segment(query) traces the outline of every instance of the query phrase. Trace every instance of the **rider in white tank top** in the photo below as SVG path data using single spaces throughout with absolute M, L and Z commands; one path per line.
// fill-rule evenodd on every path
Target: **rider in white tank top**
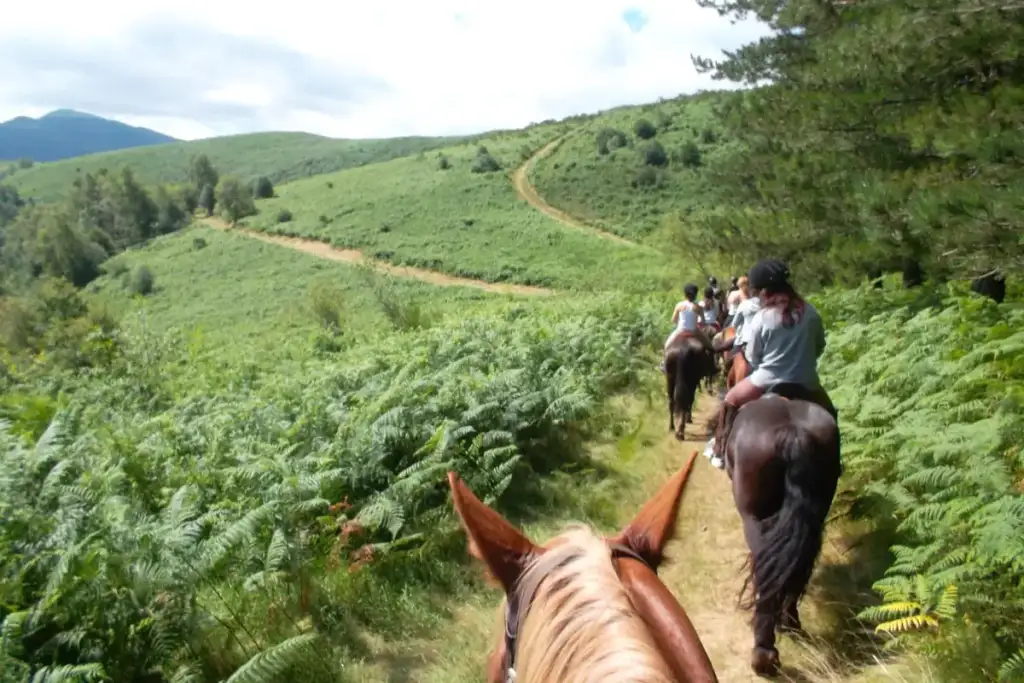
M 678 303 L 680 311 L 676 330 L 692 332 L 698 330 L 697 303 L 685 300 Z

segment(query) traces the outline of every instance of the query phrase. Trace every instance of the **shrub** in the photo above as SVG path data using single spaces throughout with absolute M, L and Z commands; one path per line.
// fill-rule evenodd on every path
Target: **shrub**
M 233 226 L 242 218 L 255 214 L 256 210 L 252 195 L 236 177 L 226 177 L 221 179 L 217 187 L 217 204 L 223 214 Z
M 662 145 L 656 141 L 651 141 L 641 149 L 641 153 L 644 163 L 649 166 L 655 166 L 660 167 L 665 166 L 668 162 L 668 157 Z
M 451 164 L 447 156 L 443 155 L 439 156 L 437 165 L 439 170 L 447 170 L 451 168 Z
M 274 197 L 274 188 L 272 183 L 268 177 L 264 176 L 260 176 L 255 181 L 253 185 L 253 196 L 258 199 L 266 199 Z
M 632 187 L 639 189 L 641 188 L 652 187 L 660 185 L 662 181 L 662 175 L 656 168 L 644 165 L 638 168 L 631 183 Z
M 712 144 L 717 141 L 717 136 L 714 131 L 710 128 L 705 128 L 702 133 L 701 136 L 702 141 L 706 144 Z
M 471 172 L 476 173 L 487 173 L 501 170 L 501 166 L 499 162 L 491 156 L 485 147 L 481 146 L 475 158 L 471 167 Z
M 207 242 L 204 238 L 200 237 L 194 237 L 192 244 L 193 250 L 197 251 L 202 249 L 207 246 Z
M 293 214 L 287 209 L 282 208 L 277 215 L 277 223 L 285 223 L 290 222 L 293 218 Z
M 696 168 L 702 166 L 702 155 L 700 150 L 694 142 L 690 141 L 686 142 L 680 151 L 680 160 L 683 165 L 690 168 Z
M 602 155 L 608 154 L 610 151 L 627 146 L 627 138 L 625 134 L 618 130 L 611 128 L 602 128 L 597 133 L 595 137 L 595 141 L 598 153 Z
M 656 135 L 657 130 L 653 124 L 646 119 L 638 119 L 634 125 L 634 132 L 637 138 L 644 140 L 652 139 Z
M 198 196 L 198 206 L 206 211 L 207 216 L 212 216 L 216 206 L 217 200 L 215 191 L 213 185 L 204 185 Z
M 310 301 L 312 311 L 322 328 L 335 334 L 341 332 L 342 295 L 340 291 L 328 285 L 321 283 L 315 283 L 310 290 Z
M 137 295 L 146 296 L 153 292 L 155 281 L 155 277 L 147 265 L 139 265 L 133 273 L 130 283 L 130 289 L 132 293 Z

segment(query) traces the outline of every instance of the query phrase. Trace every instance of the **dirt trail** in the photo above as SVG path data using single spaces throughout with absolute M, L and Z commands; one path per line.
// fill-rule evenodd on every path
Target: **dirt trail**
M 699 455 L 687 486 L 679 513 L 676 538 L 665 551 L 670 560 L 659 573 L 690 616 L 722 683 L 761 681 L 748 666 L 753 643 L 748 614 L 737 607 L 737 598 L 744 581 L 743 564 L 749 552 L 732 496 L 731 484 L 726 473 L 713 467 L 707 459 Z M 870 600 L 870 583 L 876 569 L 856 554 L 850 539 L 835 527 L 828 528 L 814 578 L 801 605 L 801 618 L 811 637 L 805 640 L 783 637 L 777 642 L 785 670 L 779 680 L 795 683 L 861 683 L 906 680 L 889 665 L 879 663 L 880 652 L 852 620 L 856 608 Z M 643 497 L 653 495 L 664 481 L 674 474 L 694 449 L 704 450 L 705 438 L 680 444 L 667 431 L 667 419 L 661 419 L 660 410 L 649 413 L 663 431 L 661 439 L 636 457 L 651 463 L 644 471 Z M 704 435 L 708 417 L 717 410 L 718 400 L 701 394 L 693 425 L 687 425 L 687 435 Z
M 678 519 L 676 538 L 666 548 L 667 561 L 658 572 L 690 617 L 722 683 L 750 683 L 763 680 L 754 675 L 749 665 L 752 637 L 748 614 L 738 609 L 736 600 L 743 582 L 742 568 L 748 552 L 727 475 L 699 455 L 686 488 Z M 878 649 L 866 643 L 865 632 L 851 623 L 852 607 L 868 593 L 873 569 L 855 555 L 848 542 L 833 529 L 827 536 L 814 580 L 801 607 L 801 617 L 811 636 L 803 642 L 785 636 L 778 643 L 785 670 L 777 680 L 790 683 L 922 683 L 928 680 L 905 662 L 881 664 Z M 492 590 L 454 608 L 453 620 L 445 624 L 442 637 L 395 644 L 378 643 L 376 655 L 353 669 L 354 680 L 364 682 L 467 683 L 481 681 L 485 658 L 493 644 L 500 592 Z M 705 439 L 680 443 L 669 432 L 660 392 L 648 403 L 634 400 L 630 413 L 641 422 L 635 455 L 627 466 L 637 480 L 621 502 L 623 523 L 683 465 L 693 449 L 704 449 Z M 707 419 L 717 408 L 717 400 L 702 393 L 687 435 L 702 436 Z M 537 540 L 545 540 L 562 529 L 564 521 L 552 521 L 527 532 Z M 616 459 L 619 445 L 609 442 L 592 449 L 599 459 Z
M 375 269 L 400 277 L 414 279 L 440 286 L 455 286 L 475 288 L 492 293 L 526 295 L 554 295 L 554 290 L 533 286 L 497 283 L 448 275 L 435 271 L 405 266 L 398 266 L 379 260 L 369 259 L 357 250 L 337 248 L 317 240 L 275 235 L 241 227 L 230 228 L 224 221 L 216 218 L 203 218 L 200 222 L 213 228 L 239 234 L 271 244 L 296 250 L 329 260 L 357 264 L 369 261 Z
M 513 175 L 513 182 L 518 196 L 543 213 L 566 226 L 605 238 L 627 246 L 636 246 L 636 244 L 617 235 L 590 226 L 575 218 L 567 213 L 548 204 L 539 194 L 529 179 L 529 173 L 536 163 L 549 155 L 565 140 L 567 136 L 562 136 L 548 143 L 537 151 L 519 167 L 515 171 Z

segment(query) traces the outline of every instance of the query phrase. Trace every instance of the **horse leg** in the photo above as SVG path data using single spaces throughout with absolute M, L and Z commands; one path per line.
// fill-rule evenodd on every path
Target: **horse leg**
M 776 647 L 776 627 L 779 616 L 777 605 L 773 605 L 758 596 L 758 587 L 753 577 L 756 573 L 752 567 L 751 579 L 752 583 L 754 613 L 752 621 L 754 644 L 751 655 L 751 666 L 757 675 L 774 676 L 779 672 L 781 665 L 778 651 Z M 744 532 L 753 563 L 761 553 L 764 542 L 761 520 L 749 514 L 742 514 L 742 520 Z
M 669 431 L 675 431 L 674 416 L 674 411 L 675 407 L 674 402 L 674 380 L 673 369 L 668 368 L 667 358 L 665 362 L 666 366 L 666 382 L 668 402 L 669 418 Z
M 800 635 L 804 633 L 799 615 L 797 602 L 795 600 L 790 602 L 783 611 L 779 627 L 779 631 L 796 635 Z

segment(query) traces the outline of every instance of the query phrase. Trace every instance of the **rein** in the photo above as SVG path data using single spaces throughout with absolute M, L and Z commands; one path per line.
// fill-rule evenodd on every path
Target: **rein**
M 543 581 L 539 581 L 534 584 L 533 592 L 521 596 L 518 591 L 513 591 L 506 602 L 504 632 L 506 683 L 515 683 L 516 679 L 515 663 L 516 643 L 520 622 L 521 613 L 524 607 L 528 609 L 532 602 L 535 592 Z M 618 558 L 629 558 L 637 561 L 650 569 L 656 575 L 657 571 L 637 553 L 622 544 L 614 543 L 609 543 L 613 559 Z

